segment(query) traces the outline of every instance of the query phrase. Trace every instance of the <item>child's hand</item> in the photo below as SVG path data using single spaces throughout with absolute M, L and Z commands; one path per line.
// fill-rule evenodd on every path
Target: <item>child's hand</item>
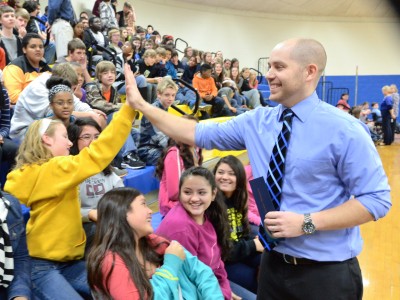
M 237 113 L 237 109 L 234 107 L 229 107 L 229 110 L 233 112 L 233 113 Z
M 180 259 L 185 260 L 186 256 L 184 252 L 184 248 L 176 241 L 172 241 L 168 247 L 166 249 L 165 254 L 171 254 L 179 257 Z

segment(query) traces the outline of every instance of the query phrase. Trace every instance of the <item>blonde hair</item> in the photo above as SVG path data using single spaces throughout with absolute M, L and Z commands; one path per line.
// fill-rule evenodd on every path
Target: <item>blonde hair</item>
M 157 52 L 155 53 L 163 58 L 166 58 L 167 52 L 166 54 L 166 49 L 162 47 L 158 47 L 155 51 Z
M 391 92 L 391 87 L 388 85 L 386 85 L 382 87 L 382 93 Z
M 398 89 L 396 85 L 395 84 L 391 84 L 390 86 L 393 90 L 394 88 L 395 93 L 398 93 Z
M 26 9 L 22 8 L 18 8 L 15 12 L 15 18 L 21 17 L 22 18 L 26 20 L 27 21 L 31 20 L 30 19 L 30 15 Z
M 111 40 L 112 35 L 115 33 L 120 33 L 119 29 L 113 28 L 109 30 L 108 34 L 108 38 Z
M 16 158 L 16 164 L 15 169 L 19 169 L 26 165 L 36 164 L 40 165 L 50 160 L 53 156 L 50 149 L 45 146 L 42 141 L 42 136 L 40 133 L 40 128 L 44 119 L 33 122 L 29 127 L 24 139 L 21 144 L 19 148 L 18 154 Z M 51 120 L 50 124 L 44 134 L 53 137 L 56 129 L 59 124 L 64 124 L 59 120 Z
M 142 57 L 143 59 L 148 57 L 155 58 L 156 56 L 156 51 L 152 49 L 149 49 L 145 51 Z
M 157 91 L 160 95 L 161 94 L 167 89 L 170 88 L 176 91 L 178 90 L 178 87 L 173 80 L 167 77 L 165 77 L 158 83 L 157 87 Z
M 112 62 L 108 61 L 100 61 L 96 66 L 95 74 L 97 79 L 100 81 L 101 79 L 101 75 L 103 72 L 112 71 L 116 72 L 116 68 L 114 64 Z

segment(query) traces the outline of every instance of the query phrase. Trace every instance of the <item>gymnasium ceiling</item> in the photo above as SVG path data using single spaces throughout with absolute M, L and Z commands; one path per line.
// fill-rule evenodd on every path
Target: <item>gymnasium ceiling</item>
M 392 18 L 394 15 L 394 9 L 384 0 L 244 0 L 178 0 L 177 2 L 193 3 L 193 4 L 231 9 L 243 11 L 262 13 L 277 15 L 326 17 L 343 18 Z

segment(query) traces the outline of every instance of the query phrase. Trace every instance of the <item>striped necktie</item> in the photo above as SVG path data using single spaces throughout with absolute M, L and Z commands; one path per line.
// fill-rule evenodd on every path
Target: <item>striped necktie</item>
M 281 119 L 283 122 L 282 130 L 278 136 L 274 146 L 270 160 L 267 178 L 267 183 L 270 194 L 274 205 L 278 211 L 280 207 L 280 199 L 282 191 L 282 184 L 284 175 L 285 167 L 285 159 L 288 146 L 292 129 L 292 122 L 294 115 L 293 111 L 290 109 L 285 109 L 282 114 Z

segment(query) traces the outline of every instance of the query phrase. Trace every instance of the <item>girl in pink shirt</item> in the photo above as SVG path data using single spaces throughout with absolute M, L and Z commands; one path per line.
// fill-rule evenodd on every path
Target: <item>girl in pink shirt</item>
M 159 209 L 162 216 L 165 217 L 169 210 L 179 202 L 179 181 L 183 171 L 193 166 L 201 166 L 203 161 L 202 150 L 201 149 L 183 144 L 170 139 L 168 143 L 168 147 L 161 156 L 156 169 L 156 176 L 160 179 L 159 198 Z M 187 115 L 183 116 L 183 117 L 197 121 L 195 117 Z

